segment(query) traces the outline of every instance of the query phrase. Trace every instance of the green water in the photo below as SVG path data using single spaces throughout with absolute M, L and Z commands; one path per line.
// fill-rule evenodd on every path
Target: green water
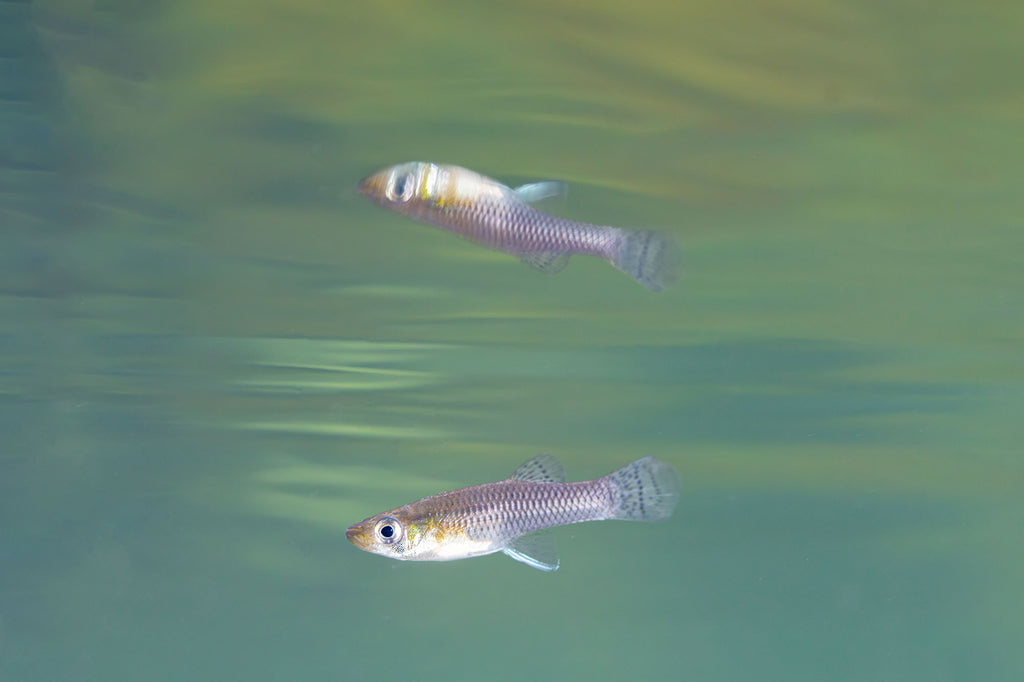
M 1024 679 L 1024 464 L 1024 192 L 1022 4 L 769 0 L 757 3 L 176 1 L 0 1 L 0 680 L 641 680 L 918 681 Z M 556 530 L 562 568 L 547 575 L 499 555 L 445 564 L 400 563 L 360 552 L 343 539 L 346 525 L 439 490 L 499 479 L 542 450 L 558 455 L 572 479 L 592 478 L 649 453 L 677 467 L 685 490 L 673 521 L 658 525 L 599 523 Z M 685 277 L 675 289 L 654 295 L 597 259 L 577 258 L 556 277 L 376 208 L 354 194 L 357 179 L 392 163 L 417 159 L 462 164 L 513 185 L 548 178 L 570 183 L 560 214 L 585 221 L 670 230 L 684 247 Z

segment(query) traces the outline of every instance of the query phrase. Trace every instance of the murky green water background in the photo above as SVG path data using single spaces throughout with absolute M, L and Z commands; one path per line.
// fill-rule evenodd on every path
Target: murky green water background
M 102 1 L 0 2 L 0 679 L 7 680 L 850 680 L 1018 680 L 1024 678 L 1024 466 L 1024 215 L 1020 3 L 830 2 L 790 0 L 745 3 Z M 591 478 L 651 453 L 677 466 L 685 489 L 676 517 L 666 525 L 592 524 L 557 531 L 563 568 L 547 575 L 499 556 L 445 564 L 403 564 L 359 552 L 342 537 L 348 523 L 442 489 L 499 479 L 540 450 L 558 454 L 573 478 Z M 354 195 L 354 182 L 376 168 L 413 158 L 461 164 L 511 183 L 554 178 L 571 183 L 561 213 L 589 221 L 672 230 L 686 250 L 682 285 L 655 296 L 601 262 L 580 257 L 555 277 L 375 208 Z

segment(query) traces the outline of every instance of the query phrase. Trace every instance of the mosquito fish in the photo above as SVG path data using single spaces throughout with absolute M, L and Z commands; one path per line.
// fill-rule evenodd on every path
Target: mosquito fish
M 545 571 L 557 570 L 559 561 L 552 539 L 538 530 L 587 521 L 614 519 L 646 521 L 662 521 L 671 516 L 679 497 L 679 485 L 674 469 L 653 457 L 642 458 L 596 480 L 567 483 L 564 468 L 554 456 L 542 454 L 524 463 L 508 479 L 437 494 L 369 518 L 348 528 L 345 534 L 348 540 L 363 550 L 400 560 L 447 561 L 501 552 L 516 560 Z
M 587 224 L 553 216 L 534 209 L 529 203 L 565 193 L 565 184 L 558 182 L 543 182 L 524 185 L 514 190 L 494 180 L 461 167 L 421 162 L 410 162 L 387 168 L 361 181 L 358 191 L 379 205 L 411 218 L 450 230 L 486 247 L 514 255 L 533 267 L 550 274 L 561 271 L 571 254 L 585 254 L 605 259 L 652 291 L 659 291 L 675 283 L 678 278 L 679 260 L 675 243 L 668 235 L 660 232 Z

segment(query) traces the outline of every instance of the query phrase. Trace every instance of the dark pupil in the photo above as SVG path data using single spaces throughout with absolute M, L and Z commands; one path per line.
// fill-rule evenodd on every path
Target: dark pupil
M 394 192 L 396 196 L 404 196 L 407 177 L 408 176 L 404 176 L 398 179 L 397 178 L 394 188 Z
M 383 537 L 388 538 L 392 537 L 394 533 L 394 528 L 390 525 L 381 526 L 380 533 Z

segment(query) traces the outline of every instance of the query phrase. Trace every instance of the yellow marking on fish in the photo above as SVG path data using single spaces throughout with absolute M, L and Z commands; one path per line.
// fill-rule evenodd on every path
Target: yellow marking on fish
M 427 164 L 420 175 L 419 198 L 425 201 L 430 198 L 432 180 L 436 173 L 436 167 L 432 164 Z
M 447 525 L 443 524 L 435 517 L 430 517 L 426 519 L 426 524 L 429 535 L 438 543 L 443 543 L 448 539 L 449 529 Z
M 441 186 L 443 187 L 436 188 L 433 198 L 433 205 L 438 208 L 443 208 L 454 202 L 454 199 L 448 191 L 447 187 Z

